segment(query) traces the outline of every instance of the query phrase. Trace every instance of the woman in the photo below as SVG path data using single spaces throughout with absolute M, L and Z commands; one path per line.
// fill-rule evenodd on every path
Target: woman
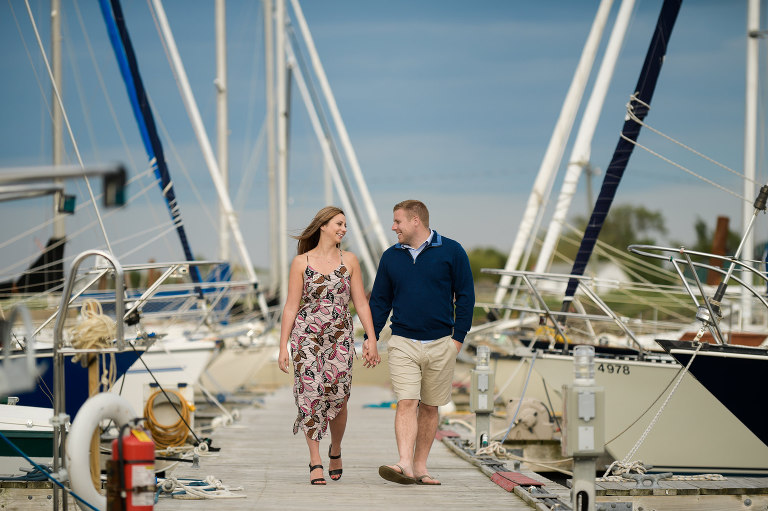
M 347 302 L 351 299 L 368 337 L 363 346 L 364 366 L 373 367 L 380 363 L 369 306 L 364 290 L 359 262 L 354 254 L 340 249 L 340 243 L 346 233 L 346 220 L 343 211 L 330 205 L 320 210 L 300 235 L 294 237 L 298 242 L 298 254 L 291 264 L 286 302 L 283 310 L 278 363 L 281 370 L 287 373 L 289 361 L 288 342 L 290 338 L 294 375 L 294 395 L 298 409 L 298 416 L 293 427 L 294 435 L 301 429 L 305 435 L 310 454 L 310 484 L 326 484 L 318 443 L 329 427 L 331 436 L 329 474 L 332 480 L 339 480 L 342 474 L 341 443 L 347 422 L 347 403 L 350 392 L 352 362 L 354 350 L 353 328 Z

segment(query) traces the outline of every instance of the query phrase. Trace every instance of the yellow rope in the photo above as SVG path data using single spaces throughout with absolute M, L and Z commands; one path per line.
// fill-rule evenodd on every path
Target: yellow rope
M 178 410 L 181 415 L 175 423 L 168 425 L 159 423 L 154 413 L 154 401 L 159 396 L 166 399 L 162 392 L 158 390 L 153 393 L 146 402 L 144 410 L 145 426 L 152 434 L 153 441 L 158 448 L 176 447 L 183 445 L 186 441 L 188 434 L 187 424 L 189 424 L 190 416 L 190 409 L 185 399 L 179 392 L 172 390 L 164 391 L 170 396 L 177 396 L 179 403 Z M 171 402 L 172 406 L 176 407 L 175 403 Z

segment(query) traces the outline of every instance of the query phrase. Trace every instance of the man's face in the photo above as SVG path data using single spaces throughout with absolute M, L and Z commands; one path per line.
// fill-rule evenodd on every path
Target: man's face
M 393 223 L 391 230 L 395 232 L 399 243 L 413 246 L 413 243 L 419 241 L 413 239 L 417 229 L 418 220 L 415 216 L 408 218 L 406 213 L 403 209 L 399 209 L 393 212 Z

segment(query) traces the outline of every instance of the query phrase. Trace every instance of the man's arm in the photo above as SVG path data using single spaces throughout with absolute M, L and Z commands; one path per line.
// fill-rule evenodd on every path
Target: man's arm
M 468 257 L 463 248 L 459 245 L 457 249 L 457 253 L 454 259 L 453 272 L 452 276 L 455 302 L 455 318 L 453 340 L 463 343 L 465 336 L 471 327 L 475 300 L 474 287 L 474 283 Z
M 377 338 L 380 337 L 381 331 L 384 327 L 391 311 L 393 298 L 393 289 L 383 257 L 379 264 L 371 294 L 369 304 L 373 321 L 374 331 Z

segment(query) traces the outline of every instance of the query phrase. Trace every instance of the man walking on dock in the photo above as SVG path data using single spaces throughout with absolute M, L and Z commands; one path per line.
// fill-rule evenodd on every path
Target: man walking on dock
M 382 465 L 378 472 L 384 479 L 401 484 L 440 485 L 440 481 L 430 476 L 427 470 L 427 460 L 438 426 L 438 406 L 450 403 L 453 375 L 456 358 L 471 324 L 474 302 L 474 284 L 467 254 L 458 242 L 442 236 L 429 227 L 429 214 L 426 206 L 418 200 L 407 200 L 394 205 L 392 230 L 396 233 L 398 242 L 383 253 L 381 258 L 370 298 L 375 333 L 378 337 L 391 311 L 392 335 L 388 342 L 388 356 L 391 380 L 397 401 L 395 432 L 400 461 L 394 465 Z

